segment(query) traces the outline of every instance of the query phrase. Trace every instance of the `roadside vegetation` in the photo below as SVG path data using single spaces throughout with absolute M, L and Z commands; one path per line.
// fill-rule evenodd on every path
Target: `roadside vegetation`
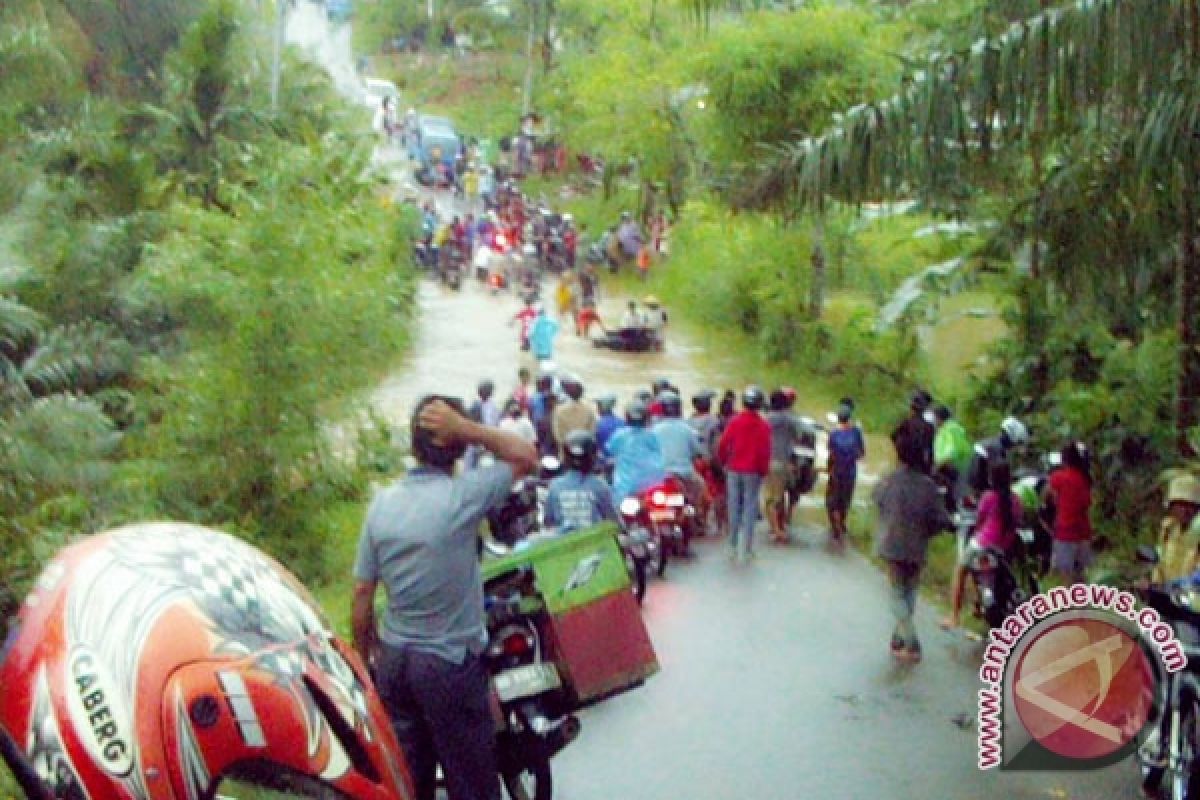
M 183 519 L 239 532 L 284 561 L 311 585 L 330 577 L 326 526 L 346 503 L 358 509 L 378 461 L 378 433 L 355 432 L 355 400 L 405 347 L 414 286 L 407 265 L 407 230 L 369 173 L 370 148 L 356 110 L 344 106 L 321 70 L 289 62 L 274 110 L 269 95 L 269 65 L 258 54 L 270 26 L 234 0 L 201 3 L 17 0 L 0 8 L 0 235 L 0 568 L 0 618 L 8 619 L 45 558 L 72 537 L 130 522 L 161 518 Z M 348 420 L 336 438 L 329 434 L 330 421 Z

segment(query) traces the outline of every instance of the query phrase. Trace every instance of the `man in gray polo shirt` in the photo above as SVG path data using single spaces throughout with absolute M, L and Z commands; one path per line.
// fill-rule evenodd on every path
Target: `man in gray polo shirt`
M 441 763 L 451 800 L 500 800 L 494 745 L 494 725 L 489 704 L 489 678 L 480 657 L 487 640 L 476 535 L 485 513 L 505 500 L 514 481 L 537 469 L 537 450 L 515 435 L 471 421 L 443 400 L 428 396 L 419 402 L 412 418 L 412 452 L 420 466 L 376 496 L 367 512 L 354 569 L 353 633 L 356 648 L 366 663 L 373 663 L 377 687 L 391 717 L 415 783 L 417 800 L 434 800 L 436 765 Z M 454 475 L 454 466 L 469 444 L 487 449 L 497 457 L 498 464 Z M 387 593 L 387 613 L 377 631 L 372 603 L 379 582 Z

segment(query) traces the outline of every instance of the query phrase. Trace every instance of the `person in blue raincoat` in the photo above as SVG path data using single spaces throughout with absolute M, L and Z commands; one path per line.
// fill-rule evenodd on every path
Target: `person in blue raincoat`
M 529 335 L 530 348 L 535 359 L 540 362 L 553 360 L 553 353 L 554 341 L 559 331 L 559 323 L 547 313 L 545 308 L 539 305 L 538 310 L 538 315 L 530 326 Z
M 626 410 L 627 426 L 616 431 L 608 441 L 605 450 L 614 459 L 613 494 L 618 507 L 623 499 L 646 489 L 666 477 L 661 446 L 658 437 L 647 426 L 650 414 L 643 403 L 633 403 Z

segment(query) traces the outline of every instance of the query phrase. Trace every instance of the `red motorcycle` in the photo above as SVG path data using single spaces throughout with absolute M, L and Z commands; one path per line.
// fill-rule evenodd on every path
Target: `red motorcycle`
M 650 531 L 653 539 L 660 542 L 661 562 L 658 566 L 658 574 L 663 574 L 669 554 L 684 557 L 690 553 L 690 543 L 696 529 L 696 509 L 688 500 L 681 482 L 672 475 L 623 500 L 620 508 L 628 527 L 642 525 Z

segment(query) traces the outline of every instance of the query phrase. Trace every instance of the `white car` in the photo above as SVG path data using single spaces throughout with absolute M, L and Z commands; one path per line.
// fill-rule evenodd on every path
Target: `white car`
M 391 97 L 393 110 L 398 111 L 400 94 L 395 84 L 391 81 L 374 78 L 365 78 L 363 82 L 362 103 L 373 110 L 379 108 L 384 97 Z

